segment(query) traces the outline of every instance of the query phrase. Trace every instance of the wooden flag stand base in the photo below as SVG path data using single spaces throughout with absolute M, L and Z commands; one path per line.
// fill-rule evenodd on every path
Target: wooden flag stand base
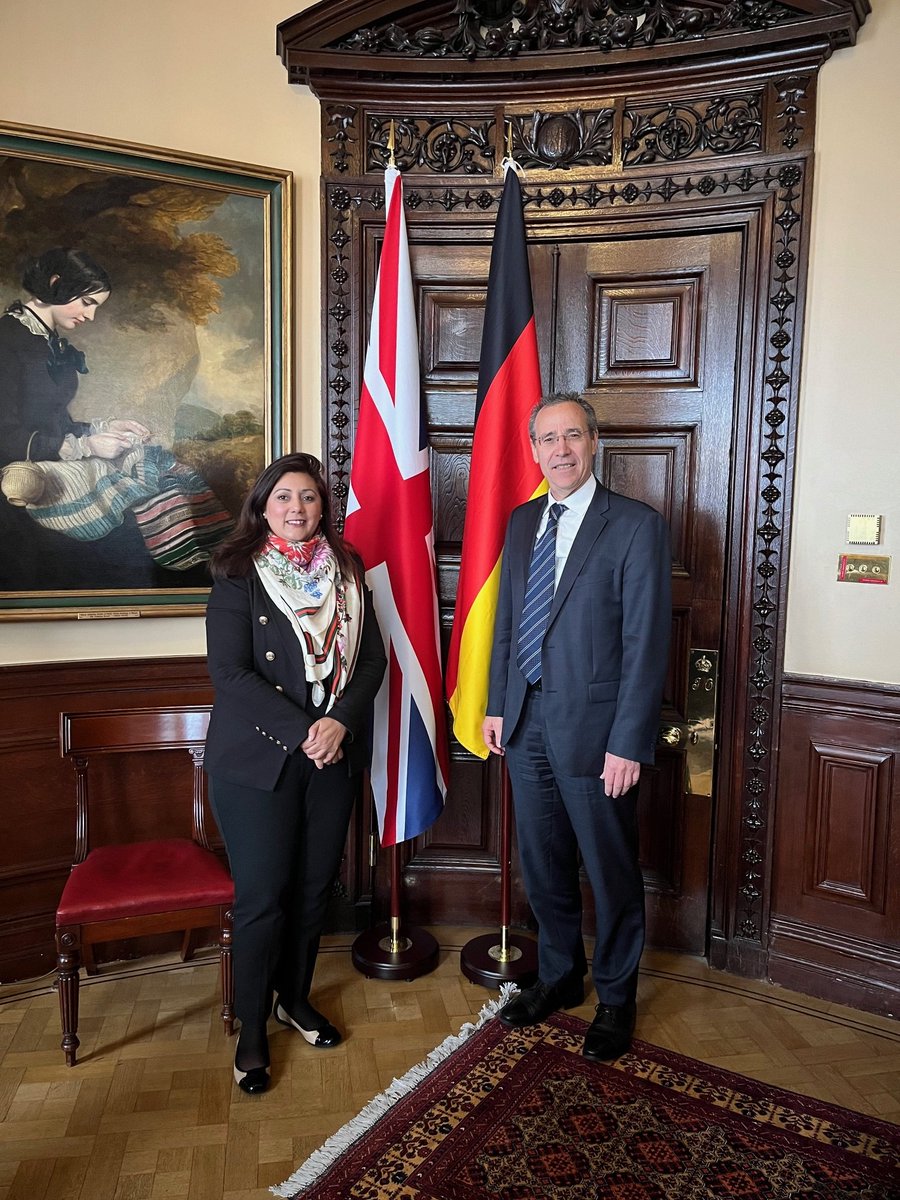
M 538 977 L 537 944 L 529 937 L 510 933 L 505 925 L 498 933 L 483 935 L 469 941 L 461 950 L 460 963 L 462 972 L 470 982 L 490 988 L 499 988 L 505 983 L 514 983 L 523 988 L 535 983 Z
M 438 965 L 439 947 L 435 938 L 426 931 L 416 927 L 401 924 L 400 911 L 400 847 L 396 843 L 391 849 L 391 920 L 379 924 L 359 935 L 353 943 L 351 956 L 354 967 L 367 977 L 391 980 L 412 980 L 430 972 Z
M 514 983 L 524 989 L 538 980 L 538 958 L 536 941 L 525 935 L 511 934 L 509 928 L 510 911 L 511 833 L 511 793 L 507 769 L 504 762 L 502 766 L 500 847 L 501 927 L 499 937 L 495 934 L 482 935 L 469 941 L 461 950 L 460 965 L 463 974 L 473 983 L 490 988 L 498 988 L 505 983 Z

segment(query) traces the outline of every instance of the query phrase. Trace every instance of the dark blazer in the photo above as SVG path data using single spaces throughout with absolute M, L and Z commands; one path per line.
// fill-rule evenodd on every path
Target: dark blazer
M 208 601 L 206 619 L 209 673 L 216 693 L 207 736 L 204 766 L 209 773 L 231 782 L 265 790 L 274 788 L 287 758 L 304 741 L 313 722 L 323 713 L 314 714 L 297 638 L 286 616 L 275 606 L 254 570 L 249 576 L 215 581 Z M 386 657 L 370 594 L 365 588 L 363 625 L 356 665 L 345 690 L 328 713 L 349 730 L 343 744 L 344 759 L 351 774 L 367 765 L 366 717 L 385 673 Z
M 653 763 L 662 691 L 666 673 L 671 615 L 671 559 L 667 523 L 651 506 L 614 493 L 599 484 L 576 536 L 555 594 L 542 650 L 542 710 L 553 755 L 566 775 L 597 776 L 602 772 L 606 751 L 642 763 Z M 536 530 L 547 498 L 541 497 L 516 508 L 511 515 L 504 547 L 490 675 L 487 714 L 503 718 L 502 740 L 505 745 L 513 735 L 523 710 L 528 684 L 516 664 L 516 639 Z
M 58 365 L 51 376 L 47 366 L 51 355 L 47 339 L 32 332 L 15 317 L 6 314 L 0 318 L 0 465 L 23 459 L 58 461 L 60 448 L 68 432 L 80 436 L 89 432 L 91 424 L 72 420 L 68 407 L 77 394 L 79 377 L 73 361 Z

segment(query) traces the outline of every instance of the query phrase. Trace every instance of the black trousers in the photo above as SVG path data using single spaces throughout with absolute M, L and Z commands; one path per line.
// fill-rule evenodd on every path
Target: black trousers
M 301 751 L 291 755 L 274 791 L 246 787 L 210 777 L 210 802 L 225 842 L 235 886 L 233 950 L 235 977 L 235 1015 L 246 1025 L 264 1025 L 271 1010 L 273 988 L 289 1012 L 293 1004 L 307 1000 L 331 887 L 340 863 L 356 789 L 343 761 L 318 769 Z
M 540 979 L 549 985 L 584 974 L 585 958 L 582 934 L 582 904 L 579 877 L 579 850 L 594 894 L 597 930 L 592 972 L 599 1000 L 604 1005 L 621 1005 L 634 1001 L 645 934 L 644 885 L 638 859 L 637 786 L 616 799 L 606 796 L 600 778 L 567 776 L 554 758 L 541 714 L 542 694 L 531 690 L 519 725 L 507 746 L 506 758 L 512 785 L 519 855 L 527 895 L 539 928 L 538 950 Z

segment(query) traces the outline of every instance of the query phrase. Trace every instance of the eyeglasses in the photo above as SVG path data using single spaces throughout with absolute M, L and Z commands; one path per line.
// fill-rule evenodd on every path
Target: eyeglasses
M 579 429 L 572 429 L 561 434 L 553 433 L 548 433 L 534 439 L 536 443 L 543 448 L 551 448 L 557 445 L 561 440 L 566 442 L 567 445 L 578 445 L 584 441 L 587 435 L 585 430 Z

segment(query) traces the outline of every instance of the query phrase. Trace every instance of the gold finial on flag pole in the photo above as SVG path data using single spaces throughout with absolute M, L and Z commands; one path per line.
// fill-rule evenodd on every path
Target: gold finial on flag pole
M 522 178 L 524 178 L 524 171 L 516 161 L 514 157 L 513 144 L 513 133 L 511 120 L 506 121 L 506 148 L 505 155 L 501 163 L 504 179 L 506 175 L 507 170 L 512 169 Z
M 388 165 L 392 168 L 396 168 L 395 157 L 395 123 L 393 118 L 391 118 L 389 127 L 388 150 Z

